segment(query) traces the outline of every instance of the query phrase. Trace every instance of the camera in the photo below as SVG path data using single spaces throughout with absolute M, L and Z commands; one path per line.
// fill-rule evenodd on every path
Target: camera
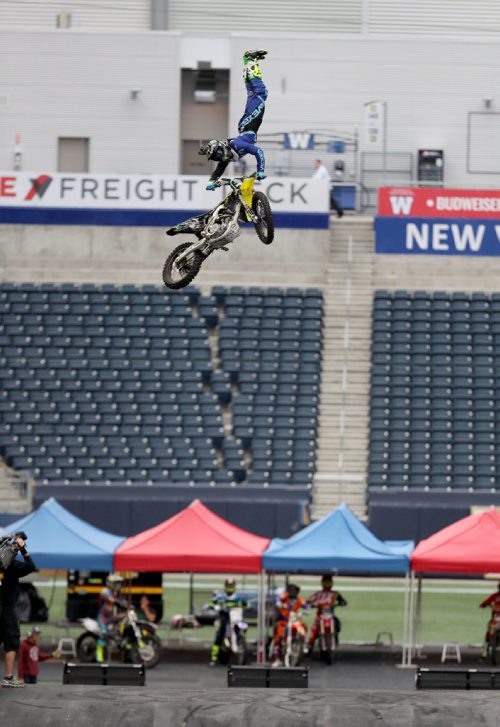
M 0 568 L 4 570 L 9 567 L 15 558 L 18 552 L 25 550 L 20 548 L 16 541 L 20 538 L 26 541 L 28 536 L 23 532 L 17 532 L 19 533 L 4 535 L 0 535 Z

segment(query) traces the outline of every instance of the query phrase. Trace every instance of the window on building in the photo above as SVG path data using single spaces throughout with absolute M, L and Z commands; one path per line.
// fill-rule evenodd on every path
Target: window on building
M 89 171 L 89 138 L 65 137 L 58 137 L 58 165 L 57 170 L 60 172 L 66 172 L 85 173 Z

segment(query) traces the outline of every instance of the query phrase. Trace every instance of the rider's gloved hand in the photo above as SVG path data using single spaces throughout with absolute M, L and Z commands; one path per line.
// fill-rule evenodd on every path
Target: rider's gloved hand
M 256 175 L 256 179 L 258 180 L 262 180 L 266 178 L 266 176 L 264 172 L 257 172 Z
M 218 185 L 216 180 L 210 180 L 207 185 L 206 188 L 207 190 L 212 191 L 216 189 Z

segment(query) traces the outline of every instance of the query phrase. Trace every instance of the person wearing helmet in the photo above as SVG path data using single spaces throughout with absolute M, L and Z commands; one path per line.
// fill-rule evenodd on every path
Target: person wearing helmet
M 98 599 L 98 611 L 97 620 L 99 625 L 100 637 L 97 641 L 96 656 L 97 663 L 102 663 L 105 659 L 106 638 L 109 631 L 123 617 L 117 612 L 125 610 L 127 606 L 120 598 L 123 579 L 119 574 L 111 573 L 106 577 L 106 587 L 101 590 Z
M 224 582 L 224 586 L 223 593 L 219 592 L 214 594 L 209 606 L 218 612 L 218 617 L 216 622 L 218 627 L 216 632 L 213 646 L 211 651 L 210 666 L 214 666 L 218 663 L 220 649 L 222 645 L 228 622 L 230 618 L 230 609 L 239 607 L 243 608 L 247 605 L 245 600 L 236 592 L 236 580 L 233 578 L 227 578 Z
M 305 601 L 300 597 L 300 586 L 293 583 L 289 583 L 286 592 L 279 596 L 276 602 L 277 613 L 273 637 L 273 666 L 279 666 L 282 662 L 282 645 L 284 633 L 288 623 L 291 612 L 299 613 L 306 605 Z
M 216 161 L 217 165 L 210 178 L 206 188 L 213 191 L 217 186 L 217 181 L 223 174 L 230 161 L 238 160 L 248 154 L 255 156 L 257 166 L 256 179 L 265 179 L 265 157 L 262 149 L 256 145 L 258 131 L 263 119 L 268 92 L 263 80 L 258 61 L 265 58 L 267 51 L 260 50 L 246 51 L 243 57 L 244 67 L 243 75 L 247 94 L 247 99 L 244 112 L 238 124 L 239 136 L 225 141 L 212 139 L 200 148 L 199 155 L 205 155 L 209 161 Z
M 326 608 L 333 609 L 338 606 L 346 606 L 347 602 L 338 591 L 333 590 L 333 578 L 330 574 L 322 575 L 321 582 L 322 589 L 311 595 L 307 600 L 307 604 L 317 608 L 317 613 L 311 631 L 308 647 L 308 651 L 312 650 L 317 637 L 320 624 L 321 609 Z M 335 640 L 338 645 L 338 634 L 341 629 L 341 623 L 337 616 L 334 615 L 335 629 Z
M 481 608 L 491 607 L 491 617 L 487 625 L 483 650 L 480 658 L 486 658 L 488 654 L 488 649 L 489 643 L 495 631 L 500 630 L 500 581 L 497 586 L 497 591 L 493 593 L 480 604 Z

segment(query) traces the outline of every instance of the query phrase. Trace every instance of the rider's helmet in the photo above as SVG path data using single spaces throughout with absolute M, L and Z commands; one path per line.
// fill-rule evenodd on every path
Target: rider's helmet
M 205 155 L 210 160 L 218 162 L 226 162 L 233 159 L 233 152 L 229 146 L 228 142 L 219 140 L 211 140 L 199 149 L 199 155 Z
M 226 595 L 233 595 L 236 590 L 236 582 L 234 578 L 230 578 L 225 580 L 224 585 L 224 591 Z
M 106 584 L 112 591 L 116 592 L 120 590 L 123 584 L 123 578 L 121 575 L 114 573 L 110 573 L 106 579 Z
M 297 598 L 300 592 L 300 588 L 297 584 L 291 583 L 289 583 L 287 591 L 290 598 L 295 599 L 293 598 Z
M 324 590 L 325 589 L 329 589 L 332 587 L 333 583 L 333 578 L 330 574 L 326 574 L 322 576 L 321 580 L 321 584 Z

